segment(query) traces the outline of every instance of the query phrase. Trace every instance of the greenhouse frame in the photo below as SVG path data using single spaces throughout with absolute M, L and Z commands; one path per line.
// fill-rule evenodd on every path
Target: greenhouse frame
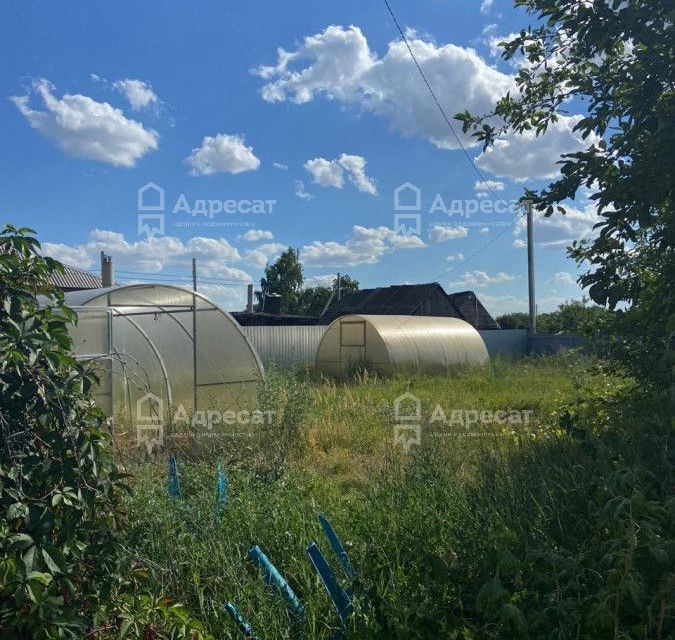
M 457 318 L 443 317 L 385 315 L 346 315 L 335 320 L 327 328 L 318 347 L 316 365 L 318 371 L 334 376 L 343 376 L 356 366 L 384 373 L 397 369 L 407 369 L 425 372 L 447 372 L 454 368 L 482 366 L 489 361 L 488 351 L 481 336 L 471 324 Z
M 264 369 L 256 352 L 233 317 L 202 294 L 176 286 L 160 284 L 132 284 L 108 288 L 76 291 L 65 294 L 65 303 L 78 314 L 78 323 L 70 331 L 73 342 L 73 353 L 79 360 L 95 361 L 101 382 L 94 396 L 102 409 L 117 422 L 132 427 L 148 419 L 148 412 L 165 417 L 178 409 L 191 416 L 195 411 L 211 409 L 240 411 L 254 409 L 259 384 L 264 380 Z

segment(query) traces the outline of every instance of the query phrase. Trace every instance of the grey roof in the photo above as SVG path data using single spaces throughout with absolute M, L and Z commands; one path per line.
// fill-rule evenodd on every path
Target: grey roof
M 412 315 L 419 306 L 433 293 L 434 289 L 439 289 L 445 295 L 444 291 L 440 285 L 435 283 L 400 285 L 365 289 L 343 294 L 339 300 L 335 300 L 321 317 L 322 321 L 329 322 L 340 316 L 350 314 L 391 315 Z
M 321 317 L 321 322 L 329 323 L 338 317 L 351 314 L 390 315 L 413 315 L 424 301 L 435 293 L 439 293 L 449 300 L 452 311 L 449 315 L 466 321 L 477 329 L 500 329 L 498 325 L 479 300 L 473 290 L 447 294 L 438 282 L 418 284 L 398 285 L 361 290 L 344 294 L 339 301 L 335 300 Z
M 51 279 L 52 283 L 65 291 L 89 290 L 101 288 L 102 284 L 100 276 L 94 274 L 68 265 L 64 265 L 64 273 L 53 272 Z

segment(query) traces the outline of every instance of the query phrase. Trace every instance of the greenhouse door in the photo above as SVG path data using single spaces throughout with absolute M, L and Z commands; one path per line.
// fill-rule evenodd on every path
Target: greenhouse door
M 357 363 L 365 361 L 366 348 L 365 341 L 365 321 L 346 321 L 340 323 L 340 352 L 341 366 L 343 369 Z

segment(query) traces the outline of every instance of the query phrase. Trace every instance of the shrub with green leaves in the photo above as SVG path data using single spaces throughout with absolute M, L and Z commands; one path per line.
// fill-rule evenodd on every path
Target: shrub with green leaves
M 125 521 L 122 499 L 125 491 L 124 479 L 109 452 L 105 417 L 89 395 L 97 381 L 94 372 L 71 355 L 68 325 L 76 320 L 74 313 L 65 306 L 63 296 L 50 282 L 51 275 L 64 269 L 56 261 L 39 255 L 39 244 L 30 230 L 7 226 L 0 234 L 0 638 L 24 639 L 49 638 L 113 637 L 136 631 L 135 637 L 198 637 L 198 628 L 180 608 L 162 599 L 144 598 L 138 574 L 120 553 L 120 530 Z M 37 296 L 45 296 L 42 306 Z

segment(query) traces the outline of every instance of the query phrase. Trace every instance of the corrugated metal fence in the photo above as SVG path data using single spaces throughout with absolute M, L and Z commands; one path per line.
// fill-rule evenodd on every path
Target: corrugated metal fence
M 258 353 L 266 369 L 272 364 L 281 369 L 287 369 L 307 365 L 314 366 L 319 342 L 325 330 L 325 326 L 315 325 L 317 326 L 259 326 L 241 327 Z
M 314 366 L 319 343 L 326 326 L 262 326 L 242 327 L 267 369 L 271 364 L 281 369 L 286 369 L 307 365 Z M 583 346 L 586 342 L 580 337 L 573 334 L 556 335 L 538 334 L 528 338 L 527 331 L 523 329 L 511 330 L 484 330 L 478 331 L 485 343 L 490 357 L 520 358 L 529 353 L 551 353 L 570 348 Z

